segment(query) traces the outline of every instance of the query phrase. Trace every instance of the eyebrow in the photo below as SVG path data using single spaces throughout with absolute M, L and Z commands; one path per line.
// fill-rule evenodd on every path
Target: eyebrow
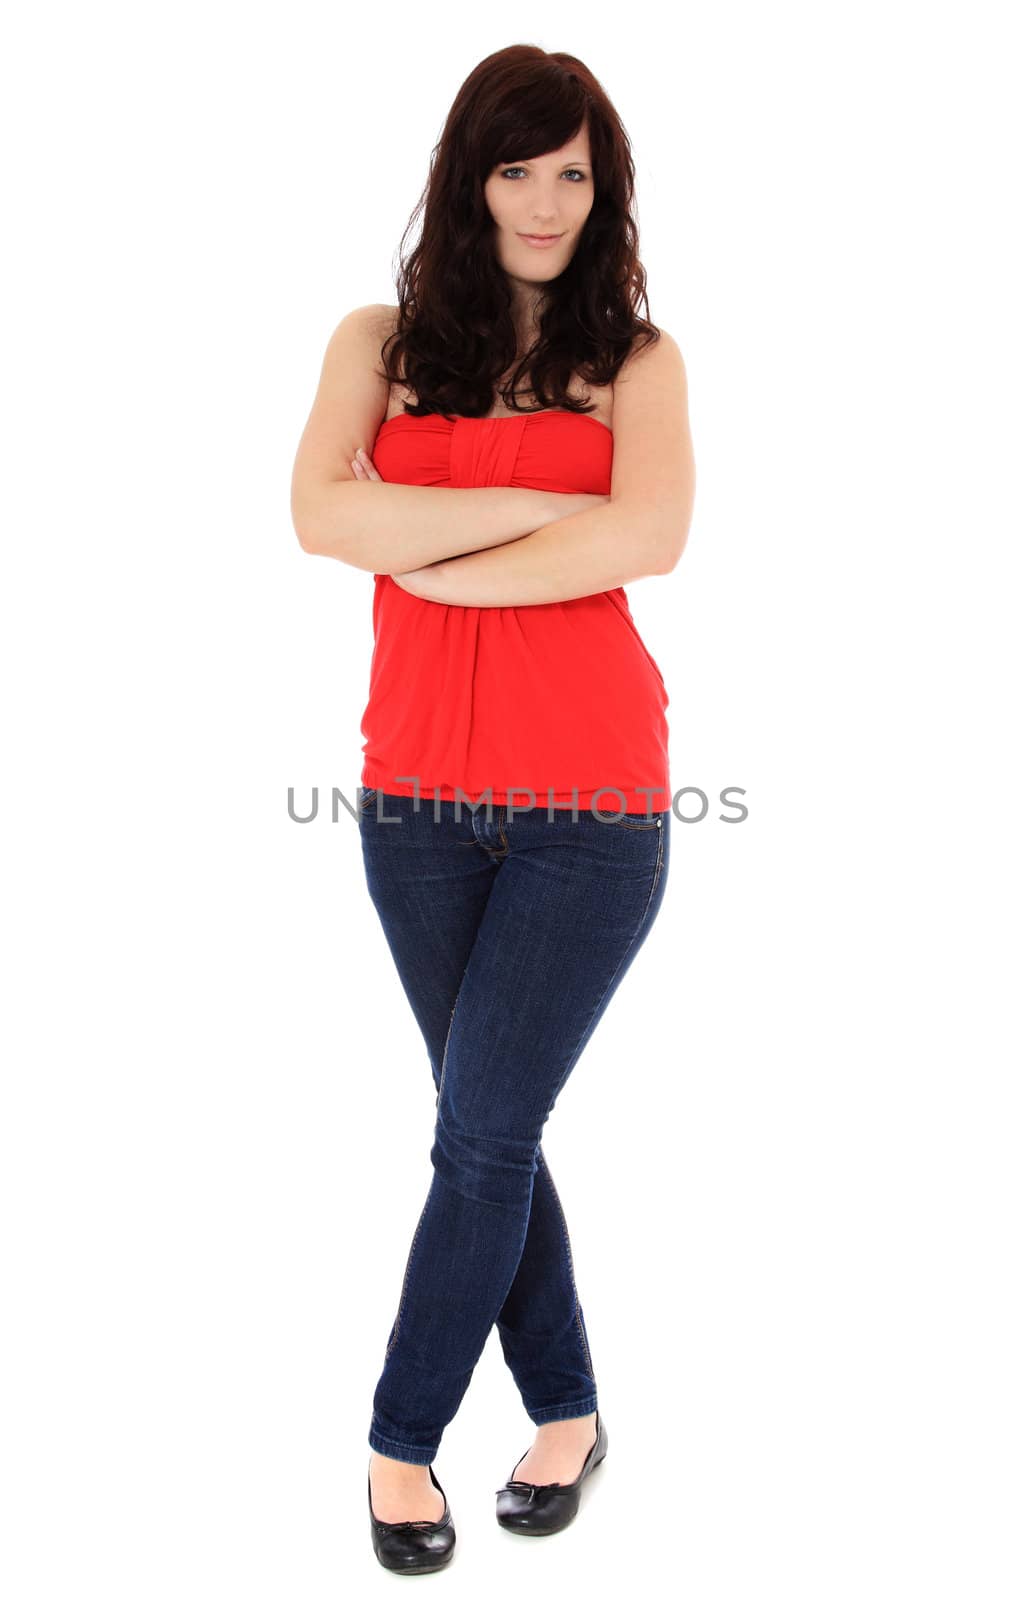
M 518 164 L 527 164 L 531 160 L 540 160 L 540 156 L 535 158 L 519 158 L 514 161 L 502 161 L 497 163 L 497 165 L 504 166 Z M 573 157 L 563 164 L 567 165 L 590 166 L 591 163 L 581 158 Z

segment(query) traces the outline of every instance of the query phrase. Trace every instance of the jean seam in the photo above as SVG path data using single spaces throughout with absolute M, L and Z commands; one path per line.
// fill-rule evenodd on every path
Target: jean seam
M 587 1035 L 598 1010 L 614 982 L 619 978 L 624 969 L 625 964 L 649 913 L 660 877 L 664 852 L 664 840 L 663 829 L 658 825 L 658 846 L 656 860 L 647 901 L 636 928 L 621 961 L 613 972 L 584 1025 L 579 1037 L 581 1039 Z M 567 1069 L 557 1086 L 550 1107 L 551 1111 L 578 1057 L 576 1052 L 572 1057 L 572 1064 Z
M 595 1385 L 595 1375 L 580 1313 L 580 1306 L 574 1269 L 569 1233 L 562 1205 L 553 1178 L 549 1171 L 548 1163 L 542 1158 L 542 1167 L 545 1173 L 560 1216 L 575 1307 L 575 1314 L 582 1351 L 586 1362 L 590 1377 Z
M 658 841 L 658 856 L 653 880 L 643 921 L 648 914 L 659 882 L 663 864 L 665 837 L 661 819 L 657 818 L 657 825 L 659 830 Z
M 431 1195 L 431 1190 L 422 1210 L 409 1251 L 401 1289 L 400 1299 L 394 1323 L 393 1333 L 386 1350 L 386 1357 L 390 1354 L 399 1336 L 401 1315 L 404 1306 L 414 1251 Z M 440 1071 L 440 1083 L 436 1101 L 437 1107 L 441 1098 L 445 1074 L 447 1054 L 457 1002 L 456 998 L 451 1011 Z
M 562 1418 L 550 1418 L 548 1412 L 567 1413 L 568 1406 L 564 1403 L 551 1406 L 540 1408 L 527 1408 L 531 1418 L 538 1426 L 549 1420 L 565 1420 Z M 577 1402 L 573 1403 L 576 1407 L 572 1415 L 576 1417 L 588 1415 L 597 1409 L 597 1398 L 594 1386 L 594 1392 L 590 1400 L 581 1403 Z M 588 1411 L 580 1409 L 581 1404 L 589 1407 Z
M 455 1012 L 459 997 L 459 990 L 458 995 L 455 999 L 452 1007 L 445 1041 L 440 1070 L 440 1081 L 436 1101 L 437 1108 L 441 1100 L 445 1076 L 448 1050 Z
M 430 1461 L 434 1459 L 434 1455 L 428 1455 L 433 1448 L 429 1446 L 414 1446 L 404 1441 L 396 1440 L 371 1424 L 369 1443 L 373 1441 L 371 1436 L 406 1453 L 402 1456 L 398 1456 L 394 1458 L 406 1460 L 413 1455 L 417 1455 L 419 1465 L 421 1456 L 428 1456 Z M 372 1448 L 377 1450 L 378 1446 L 372 1443 Z
M 387 1358 L 399 1338 L 401 1317 L 406 1295 L 411 1266 L 415 1249 L 431 1196 L 431 1189 L 423 1206 L 409 1251 L 401 1289 L 400 1298 L 394 1322 L 393 1334 L 387 1346 L 386 1354 Z

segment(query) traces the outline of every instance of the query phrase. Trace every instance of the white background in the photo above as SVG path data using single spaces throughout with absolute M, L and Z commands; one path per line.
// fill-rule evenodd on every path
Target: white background
M 289 519 L 289 474 L 332 328 L 355 305 L 393 300 L 393 258 L 452 97 L 480 58 L 516 41 L 579 54 L 610 93 L 632 139 L 650 312 L 686 355 L 699 483 L 689 547 L 673 575 L 632 585 L 629 602 L 671 692 L 672 779 L 711 796 L 703 823 L 673 822 L 670 887 L 658 922 L 564 1091 L 545 1138 L 569 1221 L 611 1452 L 558 1540 L 515 1539 L 495 1526 L 494 1493 L 534 1437 L 493 1335 L 435 1463 L 459 1528 L 449 1592 L 515 1596 L 642 1584 L 707 1600 L 1025 1596 L 1026 1425 L 1023 689 L 1026 389 L 1023 81 L 1012 5 L 522 6 L 506 21 L 483 5 L 252 6 L 37 7 L 8 32 L 4 85 L 6 283 L 3 298 L 4 1072 L 1 1126 L 3 1563 L 11 1600 L 78 1595 L 316 1600 L 393 1581 L 373 1561 L 366 1510 L 367 1423 L 411 1233 L 427 1188 L 435 1095 L 427 1057 L 366 892 L 354 819 L 330 820 L 330 789 L 356 790 L 371 641 L 371 575 L 301 552 Z M 288 788 L 323 797 L 315 824 L 288 820 Z M 725 785 L 746 790 L 746 823 L 718 821 Z

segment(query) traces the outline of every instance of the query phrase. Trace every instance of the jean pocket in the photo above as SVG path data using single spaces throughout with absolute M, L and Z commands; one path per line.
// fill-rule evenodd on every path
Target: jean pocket
M 663 813 L 632 813 L 604 810 L 598 808 L 595 815 L 604 825 L 614 825 L 632 829 L 654 829 L 661 826 L 663 819 Z
M 372 805 L 378 792 L 376 788 L 361 785 L 359 790 L 358 801 L 359 812 L 367 811 Z

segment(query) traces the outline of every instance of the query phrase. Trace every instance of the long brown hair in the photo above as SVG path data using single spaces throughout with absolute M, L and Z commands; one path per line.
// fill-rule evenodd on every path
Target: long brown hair
M 381 348 L 388 381 L 411 388 L 419 402 L 403 406 L 408 415 L 483 416 L 491 412 L 497 383 L 519 357 L 510 286 L 496 256 L 492 220 L 482 186 L 499 163 L 526 160 L 564 147 L 587 124 L 595 197 L 574 254 L 562 274 L 545 285 L 537 339 L 520 360 L 500 394 L 510 407 L 526 376 L 539 405 L 589 413 L 596 407 L 570 397 L 568 383 L 577 372 L 590 386 L 611 384 L 642 333 L 644 345 L 660 337 L 650 320 L 645 271 L 639 259 L 634 196 L 635 169 L 627 134 L 603 88 L 579 58 L 518 43 L 487 56 L 461 85 L 432 156 L 424 192 L 404 231 L 396 285 L 399 304 L 396 326 Z M 405 258 L 402 245 L 423 208 L 424 222 L 419 242 Z M 641 301 L 648 316 L 636 314 Z

